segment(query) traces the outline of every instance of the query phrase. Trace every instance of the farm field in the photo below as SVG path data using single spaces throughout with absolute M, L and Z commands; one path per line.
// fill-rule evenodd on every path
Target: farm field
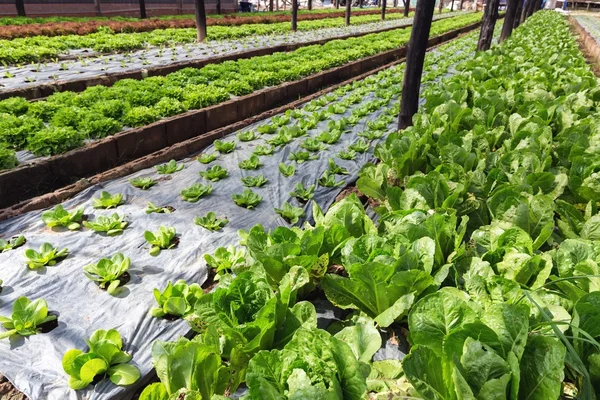
M 125 163 L 119 171 L 57 203 L 55 195 L 31 199 L 31 208 L 0 223 L 0 373 L 30 399 L 249 400 L 508 399 L 513 400 L 596 399 L 600 393 L 600 228 L 597 136 L 600 89 L 591 56 L 583 54 L 572 20 L 558 12 L 535 10 L 507 37 L 501 19 L 490 26 L 489 6 L 478 29 L 426 51 L 422 72 L 411 49 L 407 57 L 307 97 L 220 132 L 218 139 L 197 153 L 191 140 L 146 156 L 147 164 Z M 36 102 L 17 98 L 0 101 L 0 164 L 10 173 L 12 168 L 77 148 L 129 128 L 221 102 L 405 45 L 418 45 L 420 26 L 303 47 L 294 51 L 179 70 L 163 77 L 121 80 L 110 87 L 94 86 L 80 93 L 61 92 Z M 468 13 L 432 22 L 428 38 L 478 22 L 482 14 Z M 419 105 L 410 125 L 400 130 L 410 94 Z M 494 45 L 478 52 L 487 28 Z M 416 67 L 422 86 L 409 94 Z M 418 4 L 415 18 L 426 18 L 423 2 Z M 593 20 L 577 20 L 593 35 Z

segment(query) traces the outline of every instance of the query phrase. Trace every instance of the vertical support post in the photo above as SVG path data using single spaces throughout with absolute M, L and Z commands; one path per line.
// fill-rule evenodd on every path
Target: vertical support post
M 140 16 L 141 19 L 145 19 L 147 16 L 146 11 L 145 0 L 139 0 Z
M 460 0 L 460 4 L 459 9 L 461 11 L 463 10 L 463 6 L 464 0 Z
M 24 3 L 24 0 L 15 0 L 15 4 L 17 12 L 17 15 L 20 17 L 25 17 L 26 15 Z
M 384 20 L 385 20 L 386 12 L 387 0 L 380 0 L 381 2 L 381 19 Z M 360 0 L 358 1 L 363 1 L 361 0 Z
M 195 0 L 195 18 L 197 29 L 197 41 L 202 42 L 205 40 L 207 33 L 206 16 L 204 0 Z
M 312 0 L 308 0 L 308 4 L 307 6 L 309 11 L 312 10 Z
M 501 34 L 499 40 L 501 42 L 508 38 L 511 35 L 515 21 L 515 18 L 517 14 L 518 4 L 520 0 L 507 0 L 507 6 L 502 28 Z
M 351 4 L 352 0 L 346 0 L 345 19 L 345 24 L 346 26 L 350 26 L 351 7 Z
M 418 0 L 413 21 L 413 26 L 408 46 L 405 72 L 404 76 L 400 110 L 398 124 L 400 130 L 412 125 L 412 117 L 417 111 L 424 60 L 435 6 L 435 0 Z
M 217 14 L 221 14 L 221 0 L 216 0 L 216 12 Z M 259 3 L 260 5 L 260 2 Z
M 410 0 L 404 0 L 404 17 L 408 17 L 409 16 L 410 6 Z
M 292 15 L 291 28 L 293 32 L 297 31 L 297 22 L 298 4 L 298 0 L 291 0 L 292 2 Z
M 495 26 L 496 21 L 498 17 L 498 12 L 499 0 L 487 0 L 485 8 L 484 15 L 481 27 L 480 34 L 477 46 L 477 51 L 485 51 L 489 49 L 493 38 L 493 34 Z
M 443 5 L 443 0 L 439 0 L 439 11 L 440 15 L 442 13 Z
M 94 0 L 94 4 L 97 16 L 101 16 L 102 15 L 102 11 L 101 7 L 100 0 Z

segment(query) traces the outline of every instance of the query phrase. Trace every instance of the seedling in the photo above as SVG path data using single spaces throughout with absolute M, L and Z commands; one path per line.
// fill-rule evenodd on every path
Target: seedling
M 203 164 L 208 164 L 217 159 L 217 157 L 216 153 L 212 152 L 214 153 L 204 153 L 197 157 L 197 161 Z
M 254 149 L 253 154 L 253 155 L 262 156 L 269 156 L 273 154 L 275 149 L 273 146 L 265 146 L 259 145 Z
M 38 269 L 47 266 L 53 266 L 68 256 L 69 253 L 67 248 L 60 250 L 52 246 L 50 243 L 44 243 L 39 247 L 39 252 L 32 249 L 28 249 L 25 251 L 26 263 L 30 269 Z
M 118 253 L 109 258 L 102 258 L 98 263 L 85 266 L 83 269 L 86 276 L 93 281 L 97 282 L 101 288 L 106 290 L 111 295 L 116 294 L 119 286 L 120 286 L 122 281 L 120 278 L 127 273 L 130 265 L 130 260 L 128 257 L 124 257 L 122 253 Z
M 108 209 L 115 208 L 124 203 L 123 199 L 123 195 L 118 193 L 113 195 L 106 191 L 102 191 L 99 198 L 93 198 L 93 207 L 97 209 Z
M 338 142 L 341 137 L 342 133 L 341 131 L 337 130 L 327 132 L 323 132 L 316 137 L 316 139 L 324 143 L 331 144 L 329 145 L 334 144 Z
M 345 184 L 344 180 L 337 182 L 336 182 L 335 178 L 335 174 L 330 173 L 329 171 L 325 171 L 323 175 L 319 178 L 318 182 L 321 186 L 328 187 L 334 187 L 341 186 Z
M 134 187 L 139 188 L 143 190 L 146 190 L 153 186 L 157 183 L 157 181 L 150 177 L 140 177 L 136 178 L 130 179 L 130 182 Z
M 271 118 L 271 122 L 275 125 L 279 127 L 289 124 L 290 120 L 291 120 L 290 116 L 283 114 L 285 115 L 275 116 Z
M 85 209 L 81 208 L 72 213 L 70 213 L 64 209 L 62 205 L 57 205 L 54 209 L 46 211 L 42 214 L 41 219 L 47 226 L 51 228 L 59 226 L 66 227 L 70 230 L 76 230 L 81 227 L 80 223 L 82 219 L 84 210 Z
M 107 236 L 114 236 L 122 234 L 124 229 L 128 226 L 128 222 L 124 221 L 124 216 L 120 216 L 116 213 L 114 213 L 110 216 L 105 216 L 101 215 L 97 217 L 95 221 L 92 222 L 88 221 L 84 221 L 83 224 L 86 228 L 93 230 L 100 233 L 106 233 Z
M 146 214 L 157 213 L 162 213 L 169 214 L 175 211 L 174 207 L 169 206 L 165 206 L 163 207 L 159 206 L 155 206 L 152 202 L 148 202 L 147 209 L 145 210 Z
M 275 125 L 268 124 L 264 125 L 257 127 L 257 131 L 260 133 L 269 134 L 273 134 L 277 132 L 278 128 L 276 125 Z
M 249 187 L 260 187 L 267 183 L 268 181 L 269 180 L 264 177 L 264 175 L 259 175 L 255 176 L 249 176 L 241 178 L 241 180 L 244 186 Z
M 190 313 L 198 299 L 203 296 L 204 293 L 200 285 L 196 284 L 187 285 L 184 280 L 180 280 L 173 284 L 169 281 L 162 293 L 159 289 L 154 289 L 153 294 L 159 306 L 150 310 L 150 315 L 160 318 L 170 315 L 170 316 L 183 317 Z
M 267 143 L 273 146 L 280 146 L 291 143 L 293 140 L 293 136 L 288 132 L 284 131 L 280 131 L 277 135 L 268 140 L 267 139 Z
M 240 194 L 233 194 L 232 197 L 233 201 L 239 206 L 249 209 L 253 209 L 262 201 L 262 197 L 255 193 L 250 189 L 246 189 Z
M 290 191 L 290 195 L 302 202 L 306 202 L 314 197 L 314 193 L 316 188 L 316 185 L 312 185 L 307 188 L 306 189 L 300 181 L 296 186 L 295 190 L 291 192 Z
M 306 138 L 300 145 L 300 146 L 308 151 L 313 152 L 324 151 L 322 150 L 328 149 L 326 145 L 320 141 L 314 138 Z
M 288 223 L 293 224 L 297 223 L 299 219 L 305 215 L 304 210 L 301 208 L 292 206 L 289 202 L 285 202 L 281 208 L 275 208 L 275 212 L 284 218 Z
M 240 132 L 236 135 L 239 140 L 243 142 L 247 142 L 252 141 L 258 138 L 259 136 L 257 132 L 253 131 L 243 131 L 245 132 Z
M 282 162 L 279 165 L 279 169 L 280 173 L 286 177 L 289 177 L 294 175 L 296 170 L 296 167 L 293 165 L 289 165 L 289 166 Z
M 206 254 L 204 256 L 206 262 L 209 267 L 215 270 L 216 274 L 220 275 L 224 272 L 226 273 L 235 272 L 245 267 L 245 251 L 238 249 L 234 246 L 228 246 L 227 248 L 223 247 L 216 248 L 214 255 Z
M 215 182 L 225 178 L 228 177 L 228 171 L 224 168 L 219 165 L 214 165 L 214 166 L 205 171 L 201 171 L 199 174 L 204 178 L 213 182 Z
M 381 138 L 384 134 L 385 133 L 384 131 L 380 131 L 366 130 L 367 131 L 360 132 L 359 131 L 358 136 L 364 137 L 366 139 L 370 141 Z
M 199 199 L 208 195 L 212 192 L 213 188 L 210 184 L 205 185 L 197 183 L 181 191 L 181 195 L 184 200 L 190 202 L 197 202 Z
M 213 231 L 217 231 L 221 229 L 229 223 L 228 219 L 224 218 L 221 219 L 217 218 L 215 212 L 209 212 L 206 216 L 202 217 L 197 217 L 194 219 L 194 223 L 207 229 Z
M 312 155 L 308 152 L 304 151 L 300 151 L 296 152 L 291 152 L 288 158 L 290 160 L 295 161 L 299 164 L 303 163 L 310 160 L 314 160 L 318 159 L 318 155 Z
M 368 151 L 370 147 L 370 144 L 363 139 L 360 139 L 356 141 L 356 142 L 349 146 L 349 149 L 358 153 L 364 153 Z
M 355 159 L 357 154 L 356 153 L 354 150 L 343 150 L 339 152 L 338 151 L 337 157 L 344 160 L 353 160 Z
M 263 165 L 260 161 L 259 157 L 255 155 L 253 155 L 248 159 L 244 160 L 238 163 L 238 165 L 241 169 L 248 170 L 255 170 L 259 168 L 259 167 Z
M 0 323 L 8 331 L 4 332 L 0 332 L 0 340 L 16 335 L 18 335 L 26 337 L 40 333 L 43 324 L 57 319 L 56 315 L 49 315 L 47 302 L 43 299 L 39 299 L 32 301 L 23 295 L 17 299 L 13 305 L 11 318 L 0 316 Z
M 87 342 L 90 350 L 86 353 L 78 349 L 68 350 L 63 357 L 62 362 L 63 369 L 69 376 L 69 388 L 76 390 L 80 390 L 86 388 L 95 380 L 97 376 L 108 377 L 114 385 L 125 386 L 130 385 L 136 382 L 140 377 L 140 371 L 134 366 L 127 363 L 132 360 L 132 356 L 122 350 L 123 345 L 121 336 L 116 330 L 112 329 L 107 331 L 103 330 L 99 330 L 95 331 Z
M 226 154 L 230 153 L 234 151 L 236 147 L 236 142 L 234 141 L 228 141 L 230 142 L 220 140 L 216 140 L 214 143 L 214 148 L 222 154 Z
M 349 175 L 349 171 L 345 168 L 338 165 L 335 162 L 332 158 L 329 158 L 328 163 L 328 172 L 335 175 L 335 174 L 344 175 Z
M 145 231 L 144 237 L 148 243 L 152 245 L 150 252 L 150 256 L 157 256 L 164 249 L 170 249 L 174 247 L 178 244 L 178 240 L 176 240 L 176 232 L 175 228 L 171 227 L 160 226 L 158 232 L 154 233 L 150 231 Z
M 8 240 L 0 239 L 0 253 L 8 252 L 9 251 L 19 247 L 25 244 L 26 240 L 25 236 L 20 235 L 22 236 L 17 236 L 12 238 Z
M 161 174 L 172 174 L 180 171 L 184 168 L 184 164 L 177 164 L 175 160 L 170 160 L 168 163 L 162 164 L 155 167 L 158 173 Z

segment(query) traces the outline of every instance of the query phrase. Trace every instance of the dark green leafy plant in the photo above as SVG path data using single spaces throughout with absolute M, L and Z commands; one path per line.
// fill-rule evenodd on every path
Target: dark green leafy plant
M 295 152 L 290 152 L 288 159 L 292 161 L 296 161 L 299 164 L 303 163 L 310 160 L 314 160 L 318 159 L 318 155 L 311 155 L 309 152 L 305 151 L 299 151 Z
M 207 229 L 213 231 L 217 231 L 221 229 L 229 223 L 228 219 L 224 218 L 217 218 L 215 212 L 208 212 L 206 216 L 202 217 L 197 217 L 194 219 L 194 223 Z
M 332 174 L 348 175 L 349 173 L 347 169 L 340 166 L 336 164 L 334 160 L 331 158 L 329 158 L 328 163 L 328 172 Z
M 134 178 L 129 181 L 134 187 L 139 188 L 143 190 L 146 190 L 153 186 L 157 183 L 157 181 L 150 177 L 137 177 L 139 178 Z
M 289 166 L 282 162 L 279 165 L 279 169 L 280 173 L 286 177 L 289 177 L 294 175 L 296 171 L 296 167 L 293 165 L 289 165 Z
M 262 197 L 255 193 L 250 189 L 246 189 L 240 194 L 233 194 L 232 197 L 233 201 L 239 206 L 249 209 L 253 209 L 262 201 Z
M 130 259 L 122 254 L 118 253 L 109 258 L 103 258 L 95 264 L 91 264 L 83 267 L 84 272 L 89 279 L 98 283 L 101 289 L 105 289 L 111 295 L 117 294 L 120 284 L 121 286 L 128 277 L 124 277 L 128 270 L 130 265 Z
M 316 187 L 314 184 L 306 188 L 304 186 L 300 181 L 296 186 L 295 190 L 291 192 L 290 191 L 290 195 L 302 202 L 306 202 L 314 197 L 314 194 Z
M 334 187 L 341 186 L 345 184 L 345 180 L 340 181 L 338 182 L 336 181 L 335 174 L 330 173 L 329 171 L 325 171 L 321 177 L 319 178 L 318 182 L 321 186 L 328 187 Z
M 8 147 L 4 144 L 0 142 L 0 171 L 6 169 L 10 169 L 15 167 L 19 164 L 16 156 L 16 152 Z
M 162 292 L 158 289 L 154 289 L 153 294 L 159 306 L 150 310 L 150 315 L 159 318 L 169 316 L 184 317 L 192 310 L 195 303 L 204 293 L 201 287 L 196 283 L 188 285 L 184 280 L 180 280 L 173 284 L 170 281 Z
M 118 193 L 113 195 L 106 191 L 102 191 L 99 198 L 93 198 L 93 207 L 97 209 L 108 209 L 115 208 L 124 203 L 123 199 L 123 195 Z
M 176 231 L 174 227 L 170 227 L 160 226 L 158 232 L 154 233 L 150 231 L 144 231 L 144 237 L 147 242 L 152 245 L 150 251 L 150 255 L 155 256 L 160 254 L 161 250 L 166 249 L 170 249 L 174 247 L 179 243 L 176 237 Z
M 197 157 L 197 161 L 203 164 L 208 164 L 217 159 L 217 154 L 213 152 L 214 153 L 204 153 Z
M 297 223 L 299 219 L 305 215 L 303 208 L 293 206 L 289 203 L 285 201 L 281 208 L 275 208 L 275 212 L 281 216 L 285 220 L 289 223 L 293 224 Z
M 74 212 L 70 213 L 64 209 L 62 205 L 58 205 L 51 210 L 46 211 L 42 213 L 41 219 L 47 226 L 51 228 L 56 227 L 66 227 L 70 230 L 77 230 L 81 227 L 80 223 L 83 217 L 84 208 L 80 208 Z
M 255 170 L 259 168 L 259 167 L 263 165 L 260 161 L 259 157 L 255 155 L 252 155 L 249 159 L 243 160 L 238 163 L 238 164 L 241 169 L 248 170 Z
M 220 247 L 216 249 L 214 255 L 206 254 L 205 253 L 204 258 L 209 268 L 213 268 L 218 276 L 224 273 L 228 273 L 233 272 L 237 274 L 241 272 L 246 265 L 245 258 L 245 252 L 236 248 L 235 246 L 226 247 Z
M 113 215 L 107 216 L 101 215 L 97 217 L 95 221 L 84 221 L 83 224 L 86 228 L 93 230 L 100 233 L 106 233 L 107 236 L 114 236 L 122 234 L 124 229 L 128 226 L 128 222 L 124 221 L 125 217 L 120 215 L 116 213 L 111 214 Z
M 112 329 L 107 331 L 103 330 L 99 330 L 95 331 L 87 342 L 89 348 L 89 352 L 84 352 L 78 349 L 72 349 L 66 352 L 62 360 L 62 365 L 64 370 L 69 376 L 69 387 L 75 390 L 79 390 L 84 389 L 91 384 L 95 380 L 97 376 L 108 377 L 114 385 L 125 386 L 130 385 L 136 382 L 140 377 L 140 371 L 134 366 L 128 363 L 133 357 L 129 354 L 122 351 L 123 345 L 122 339 L 118 331 Z
M 222 154 L 226 154 L 230 153 L 234 151 L 236 147 L 236 143 L 235 141 L 231 141 L 215 140 L 214 145 L 215 149 L 218 151 Z
M 184 168 L 184 164 L 179 164 L 174 160 L 170 160 L 169 162 L 164 164 L 158 165 L 155 167 L 158 173 L 161 174 L 172 174 L 180 171 Z
M 215 165 L 205 171 L 201 171 L 199 174 L 204 178 L 213 182 L 215 182 L 225 178 L 229 175 L 227 170 L 221 166 L 219 165 Z
M 34 335 L 40 332 L 41 326 L 46 323 L 57 319 L 56 315 L 49 315 L 48 310 L 48 306 L 45 300 L 39 299 L 32 301 L 23 295 L 17 299 L 13 305 L 11 318 L 0 316 L 0 323 L 8 331 L 4 332 L 0 332 L 0 340 L 16 335 L 25 336 L 23 337 Z
M 32 249 L 28 249 L 25 251 L 26 263 L 30 269 L 38 269 L 47 266 L 53 266 L 68 256 L 69 253 L 67 248 L 60 250 L 52 246 L 50 243 L 44 243 L 39 247 L 39 252 Z
M 126 112 L 122 119 L 123 124 L 130 127 L 137 127 L 141 126 L 148 125 L 160 119 L 159 113 L 154 109 L 149 107 L 143 106 L 139 106 L 132 108 Z
M 184 200 L 190 202 L 197 202 L 201 198 L 206 196 L 212 193 L 213 187 L 209 184 L 205 185 L 197 183 L 181 191 L 181 195 Z
M 254 155 L 261 156 L 269 156 L 273 154 L 275 149 L 273 146 L 267 146 L 259 145 L 254 149 L 252 154 Z
M 157 213 L 162 213 L 169 214 L 175 211 L 174 207 L 169 206 L 165 206 L 163 207 L 159 206 L 155 206 L 152 202 L 148 202 L 147 209 L 145 210 L 146 214 Z
M 261 174 L 261 175 L 243 177 L 241 180 L 244 186 L 249 187 L 261 187 L 267 183 L 268 179 L 264 177 L 265 176 Z
M 31 135 L 28 140 L 27 149 L 37 156 L 50 156 L 64 153 L 68 151 L 82 146 L 86 138 L 84 134 L 70 127 L 48 127 L 50 128 L 45 128 Z
M 20 236 L 16 236 L 8 240 L 0 239 L 0 253 L 6 252 L 12 250 L 21 246 L 25 244 L 26 240 L 25 236 L 21 235 Z

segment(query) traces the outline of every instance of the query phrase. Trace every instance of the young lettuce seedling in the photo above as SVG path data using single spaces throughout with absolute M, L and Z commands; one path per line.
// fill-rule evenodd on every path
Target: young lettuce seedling
M 356 153 L 354 150 L 343 150 L 339 152 L 338 151 L 337 157 L 344 160 L 353 160 L 355 159 L 357 154 Z
M 288 159 L 292 161 L 296 161 L 296 163 L 300 164 L 310 160 L 314 160 L 318 159 L 318 155 L 312 155 L 308 152 L 304 151 L 299 151 L 297 152 L 291 152 L 288 158 Z
M 92 222 L 88 221 L 84 221 L 83 224 L 86 228 L 93 230 L 100 233 L 105 233 L 109 236 L 115 236 L 123 233 L 123 230 L 128 226 L 128 222 L 124 221 L 124 216 L 120 216 L 116 213 L 114 213 L 110 216 L 105 216 L 101 215 L 97 217 L 95 221 Z
M 360 139 L 356 141 L 356 142 L 349 146 L 349 149 L 356 152 L 360 153 L 364 153 L 368 151 L 370 147 L 370 144 L 363 139 Z
M 204 293 L 200 285 L 195 283 L 188 286 L 184 280 L 180 280 L 173 284 L 170 281 L 162 292 L 158 289 L 154 289 L 153 294 L 159 306 L 150 310 L 150 315 L 160 318 L 170 315 L 170 316 L 183 317 L 192 311 L 196 302 Z
M 301 208 L 292 206 L 289 202 L 285 202 L 281 208 L 275 208 L 275 212 L 284 218 L 288 223 L 293 224 L 297 223 L 299 219 L 305 215 L 304 210 Z
M 25 252 L 26 262 L 27 266 L 31 269 L 37 269 L 41 268 L 45 266 L 53 266 L 69 255 L 68 249 L 57 250 L 59 249 L 54 247 L 49 243 L 44 243 L 39 247 L 39 252 L 32 249 L 27 249 Z
M 112 329 L 107 331 L 103 330 L 99 330 L 95 331 L 87 342 L 89 348 L 89 352 L 84 352 L 78 349 L 72 349 L 67 351 L 64 355 L 62 361 L 63 370 L 69 375 L 69 387 L 75 390 L 80 390 L 85 388 L 91 384 L 97 376 L 107 376 L 115 385 L 124 386 L 130 385 L 136 382 L 140 377 L 140 372 L 135 366 L 126 363 L 132 360 L 132 356 L 122 350 L 123 346 L 121 335 L 116 330 Z
M 8 240 L 0 239 L 0 253 L 3 253 L 19 247 L 25 244 L 26 240 L 25 236 L 21 235 L 22 236 L 17 236 L 12 238 Z
M 219 230 L 228 224 L 229 220 L 225 218 L 221 219 L 217 218 L 215 212 L 209 212 L 206 216 L 202 217 L 197 217 L 193 220 L 195 224 L 203 227 L 208 230 L 215 231 Z
M 280 173 L 286 177 L 289 177 L 294 175 L 296 171 L 296 167 L 293 165 L 289 165 L 289 166 L 282 162 L 279 165 L 279 169 Z
M 255 170 L 259 168 L 259 167 L 263 165 L 260 161 L 259 157 L 253 154 L 250 158 L 242 161 L 238 164 L 241 169 L 248 170 Z
M 113 195 L 106 191 L 102 191 L 99 198 L 93 198 L 93 207 L 97 209 L 108 209 L 115 208 L 124 203 L 123 199 L 123 195 L 118 193 Z
M 273 146 L 268 146 L 258 145 L 254 150 L 252 154 L 258 156 L 269 156 L 273 154 L 275 149 Z
M 203 164 L 208 164 L 217 159 L 217 157 L 216 153 L 212 152 L 214 153 L 204 153 L 197 157 L 197 161 Z
M 228 177 L 228 172 L 226 169 L 219 165 L 214 165 L 214 166 L 205 171 L 201 171 L 199 174 L 204 178 L 213 182 L 215 182 L 225 178 Z
M 306 138 L 300 145 L 300 147 L 304 148 L 306 150 L 312 152 L 316 152 L 321 151 L 327 149 L 327 146 L 322 142 L 314 138 Z
M 262 175 L 253 176 L 249 176 L 241 178 L 241 180 L 244 186 L 249 187 L 260 187 L 267 183 L 268 179 L 264 177 L 264 175 L 260 174 Z
M 300 181 L 296 186 L 295 190 L 291 192 L 290 191 L 290 195 L 294 197 L 300 201 L 304 203 L 313 198 L 316 187 L 316 185 L 312 185 L 307 188 L 306 189 Z
M 80 223 L 83 217 L 84 208 L 80 208 L 74 212 L 70 213 L 64 209 L 62 205 L 58 205 L 51 210 L 46 211 L 42 213 L 41 219 L 47 226 L 51 228 L 59 226 L 62 227 L 66 227 L 70 230 L 77 230 L 81 227 Z
M 0 316 L 0 323 L 8 331 L 4 332 L 0 332 L 0 340 L 16 335 L 25 336 L 30 336 L 39 333 L 43 324 L 57 319 L 56 315 L 49 315 L 48 310 L 48 306 L 45 300 L 39 299 L 32 301 L 23 295 L 17 299 L 13 305 L 11 318 Z
M 135 187 L 144 190 L 146 190 L 153 186 L 157 183 L 157 181 L 150 177 L 137 177 L 139 178 L 130 179 L 130 183 Z
M 349 175 L 349 173 L 347 169 L 340 166 L 336 164 L 334 160 L 331 158 L 329 158 L 328 163 L 328 171 L 330 174 Z
M 245 189 L 242 194 L 233 194 L 232 197 L 233 201 L 239 206 L 249 209 L 253 209 L 262 201 L 262 197 L 255 193 L 249 189 Z
M 345 180 L 340 181 L 336 183 L 335 177 L 336 176 L 328 171 L 325 171 L 321 177 L 322 178 L 319 178 L 318 182 L 321 186 L 328 187 L 334 187 L 341 186 L 345 184 Z
M 121 281 L 119 278 L 126 274 L 130 265 L 130 260 L 128 257 L 124 257 L 122 253 L 118 253 L 109 258 L 102 258 L 98 263 L 85 266 L 83 269 L 86 276 L 93 281 L 97 282 L 101 288 L 106 290 L 110 295 L 116 294 L 119 286 L 121 285 Z
M 218 276 L 224 273 L 228 273 L 233 272 L 237 274 L 246 266 L 245 257 L 245 251 L 238 249 L 234 246 L 228 246 L 227 248 L 223 247 L 218 247 L 213 255 L 205 254 L 204 257 L 207 264 L 210 268 L 214 269 L 217 275 Z
M 154 233 L 150 231 L 145 231 L 144 237 L 148 243 L 152 245 L 150 251 L 150 255 L 156 256 L 160 253 L 162 249 L 168 249 L 172 248 L 177 245 L 178 241 L 176 239 L 176 232 L 175 228 L 171 227 L 160 226 L 158 232 Z
M 172 159 L 167 163 L 155 166 L 156 169 L 159 174 L 172 174 L 180 171 L 184 168 L 184 164 L 177 164 L 177 162 L 176 161 Z
M 243 142 L 253 141 L 259 137 L 258 133 L 254 131 L 243 131 L 245 132 L 240 132 L 236 135 L 239 140 Z
M 197 202 L 201 198 L 206 196 L 212 193 L 213 188 L 211 184 L 205 185 L 197 183 L 181 191 L 181 195 L 184 200 L 190 202 Z
M 162 213 L 169 214 L 175 211 L 174 207 L 169 206 L 165 206 L 163 207 L 159 206 L 155 206 L 152 202 L 148 202 L 147 209 L 145 210 L 146 214 L 157 213 Z
M 230 153 L 234 151 L 236 147 L 236 143 L 235 141 L 231 141 L 229 142 L 220 140 L 216 140 L 214 143 L 214 148 L 222 154 L 226 154 Z

